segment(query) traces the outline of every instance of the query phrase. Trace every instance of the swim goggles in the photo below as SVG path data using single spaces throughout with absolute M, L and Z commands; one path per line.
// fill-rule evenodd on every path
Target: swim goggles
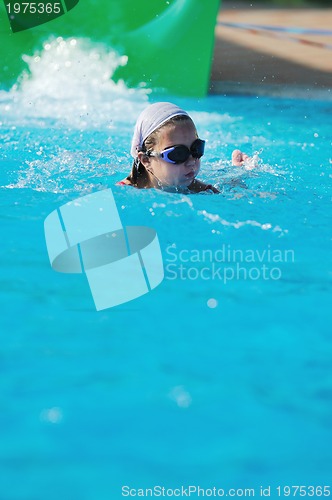
M 189 158 L 191 156 L 196 159 L 201 158 L 204 154 L 205 141 L 200 139 L 196 139 L 192 144 L 190 148 L 184 145 L 176 145 L 171 147 L 164 150 L 159 153 L 151 151 L 146 152 L 147 156 L 158 157 L 169 163 L 176 164 L 180 164 L 186 162 Z

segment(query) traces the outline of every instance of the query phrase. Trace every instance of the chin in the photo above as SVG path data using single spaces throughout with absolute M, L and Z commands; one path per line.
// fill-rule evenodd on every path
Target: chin
M 193 183 L 195 179 L 195 175 L 194 177 L 191 177 L 187 179 L 183 179 L 178 185 L 180 188 L 180 186 L 185 187 L 187 187 Z

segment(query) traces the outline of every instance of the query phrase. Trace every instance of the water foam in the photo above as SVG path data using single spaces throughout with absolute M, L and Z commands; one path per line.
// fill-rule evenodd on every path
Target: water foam
M 73 128 L 82 129 L 107 126 L 112 120 L 121 121 L 135 118 L 137 114 L 146 104 L 149 91 L 145 88 L 135 89 L 129 89 L 123 81 L 115 82 L 111 79 L 114 72 L 118 66 L 126 64 L 126 56 L 120 56 L 113 50 L 102 44 L 96 44 L 84 39 L 68 38 L 57 37 L 45 42 L 42 51 L 31 56 L 22 56 L 29 66 L 29 71 L 23 73 L 9 92 L 1 91 L 0 100 L 2 115 L 5 123 L 17 123 L 24 125 L 34 123 L 56 126 L 68 125 Z

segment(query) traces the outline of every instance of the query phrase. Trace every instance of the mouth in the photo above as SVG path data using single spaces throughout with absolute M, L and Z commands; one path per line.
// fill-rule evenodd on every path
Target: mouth
M 185 178 L 188 179 L 192 179 L 196 176 L 195 175 L 194 171 L 190 171 L 189 173 L 185 174 Z

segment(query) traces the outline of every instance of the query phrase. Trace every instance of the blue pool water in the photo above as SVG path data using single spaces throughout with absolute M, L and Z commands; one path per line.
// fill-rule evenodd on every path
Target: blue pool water
M 198 100 L 168 97 L 192 114 L 200 136 L 208 141 L 199 179 L 218 185 L 222 195 L 187 195 L 150 190 L 142 191 L 114 184 L 130 170 L 129 147 L 134 120 L 147 103 L 159 99 L 144 88 L 133 91 L 108 79 L 119 62 L 115 56 L 81 43 L 58 41 L 46 47 L 40 58 L 30 59 L 31 76 L 9 92 L 0 92 L 1 149 L 0 190 L 2 241 L 1 249 L 0 446 L 0 500 L 105 500 L 123 498 L 121 486 L 133 488 L 179 488 L 194 485 L 204 488 L 254 488 L 257 497 L 261 486 L 271 486 L 271 498 L 277 498 L 277 485 L 330 485 L 332 466 L 331 189 L 331 102 L 213 96 Z M 157 230 L 164 261 L 165 279 L 155 290 L 129 303 L 97 313 L 84 275 L 54 273 L 49 263 L 43 229 L 45 216 L 68 201 L 107 187 L 112 188 L 123 225 L 146 225 Z M 253 171 L 232 167 L 229 161 L 232 150 L 239 147 L 251 154 L 259 151 L 260 165 Z

